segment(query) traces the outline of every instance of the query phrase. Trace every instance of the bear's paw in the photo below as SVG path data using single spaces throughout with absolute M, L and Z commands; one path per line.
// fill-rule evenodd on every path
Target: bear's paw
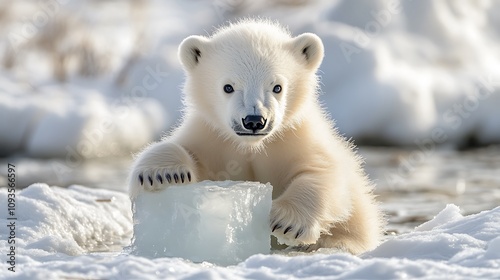
M 160 190 L 165 188 L 170 185 L 187 184 L 193 182 L 193 178 L 192 173 L 189 169 L 180 167 L 169 169 L 171 168 L 161 168 L 156 170 L 144 171 L 138 174 L 136 179 L 139 184 L 146 190 L 151 191 Z
M 179 185 L 197 182 L 197 178 L 195 172 L 195 162 L 188 152 L 181 146 L 173 143 L 161 142 L 147 148 L 138 158 L 131 174 L 130 180 L 131 194 L 137 194 L 137 192 L 142 190 L 149 191 L 156 191 L 164 189 L 171 185 Z
M 273 203 L 271 211 L 270 224 L 273 235 L 277 237 L 279 243 L 291 246 L 302 246 L 316 243 L 319 238 L 321 233 L 321 229 L 319 221 L 305 213 L 308 213 L 307 209 L 301 209 L 302 205 L 295 205 L 295 204 L 283 201 L 275 200 Z

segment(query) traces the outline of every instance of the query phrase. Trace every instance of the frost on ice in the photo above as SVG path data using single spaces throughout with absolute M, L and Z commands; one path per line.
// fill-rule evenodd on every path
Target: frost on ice
M 207 261 L 222 265 L 235 264 L 244 260 L 251 255 L 270 252 L 269 214 L 272 200 L 272 186 L 253 182 L 234 182 L 230 181 L 220 182 L 203 181 L 204 182 L 183 186 L 172 186 L 160 192 L 145 192 L 140 194 L 134 202 L 134 238 L 130 249 L 133 254 L 148 257 L 180 257 L 197 262 Z

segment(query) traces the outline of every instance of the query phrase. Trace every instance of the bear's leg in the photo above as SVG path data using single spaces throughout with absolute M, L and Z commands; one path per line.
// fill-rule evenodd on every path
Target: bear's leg
M 334 224 L 330 230 L 330 234 L 322 234 L 319 240 L 314 244 L 303 248 L 307 251 L 312 251 L 321 248 L 336 248 L 342 251 L 346 251 L 355 254 L 359 254 L 376 247 L 382 237 L 383 228 L 384 224 L 383 217 L 379 210 L 372 194 L 370 193 L 357 193 L 353 198 L 353 207 L 350 217 L 344 222 Z
M 179 184 L 185 184 L 197 181 L 196 163 L 192 156 L 181 146 L 177 144 L 168 142 L 160 142 L 150 146 L 139 155 L 132 170 L 129 180 L 130 193 L 133 198 L 140 190 L 153 191 L 163 189 L 170 185 Z
M 348 218 L 352 207 L 350 199 L 350 195 L 346 190 L 346 185 L 330 176 L 324 176 L 324 174 L 313 173 L 307 173 L 296 177 L 282 195 L 273 201 L 270 220 L 272 233 L 277 237 L 279 242 L 292 246 L 312 244 L 316 243 L 320 237 L 321 233 L 327 233 L 334 223 L 344 221 Z

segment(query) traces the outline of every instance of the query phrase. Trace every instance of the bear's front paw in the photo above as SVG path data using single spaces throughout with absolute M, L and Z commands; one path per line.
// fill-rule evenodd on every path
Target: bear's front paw
M 195 177 L 192 171 L 189 168 L 177 167 L 175 168 L 161 168 L 149 169 L 134 172 L 135 176 L 136 177 L 131 180 L 135 180 L 135 184 L 147 191 L 156 191 L 164 189 L 171 185 L 188 184 L 195 181 Z
M 314 244 L 320 238 L 321 229 L 318 221 L 311 216 L 307 209 L 303 209 L 303 205 L 295 205 L 287 201 L 274 200 L 272 205 L 270 223 L 272 234 L 277 237 L 279 243 L 291 246 L 299 246 L 309 244 Z
M 195 173 L 196 163 L 190 154 L 181 146 L 177 144 L 169 142 L 158 142 L 150 146 L 143 151 L 136 160 L 129 178 L 130 195 L 133 199 L 142 191 L 155 191 L 164 189 L 170 185 L 187 184 L 193 182 L 197 182 L 197 178 Z

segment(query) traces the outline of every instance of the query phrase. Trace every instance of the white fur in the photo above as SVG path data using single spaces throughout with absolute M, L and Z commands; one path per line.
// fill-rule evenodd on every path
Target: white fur
M 270 226 L 276 230 L 272 233 L 282 242 L 291 245 L 307 246 L 309 250 L 325 247 L 334 247 L 357 254 L 375 247 L 380 239 L 383 225 L 382 217 L 372 194 L 372 186 L 365 175 L 351 145 L 339 136 L 317 100 L 318 81 L 316 73 L 323 58 L 323 44 L 318 36 L 307 33 L 293 38 L 284 28 L 275 23 L 263 20 L 245 20 L 217 30 L 211 37 L 193 36 L 186 38 L 179 47 L 179 57 L 186 71 L 186 82 L 184 87 L 185 113 L 181 125 L 167 138 L 146 148 L 137 158 L 130 177 L 131 196 L 135 197 L 140 191 L 160 190 L 168 186 L 167 173 L 172 179 L 175 173 L 179 179 L 184 173 L 184 183 L 188 183 L 187 174 L 191 175 L 191 181 L 214 180 L 242 180 L 270 182 L 274 187 Z M 261 115 L 267 119 L 266 136 L 240 136 L 235 133 L 235 125 L 248 115 Z M 229 95 L 222 89 L 226 84 L 232 85 L 235 91 Z M 280 84 L 283 90 L 278 94 L 272 92 L 274 86 Z

